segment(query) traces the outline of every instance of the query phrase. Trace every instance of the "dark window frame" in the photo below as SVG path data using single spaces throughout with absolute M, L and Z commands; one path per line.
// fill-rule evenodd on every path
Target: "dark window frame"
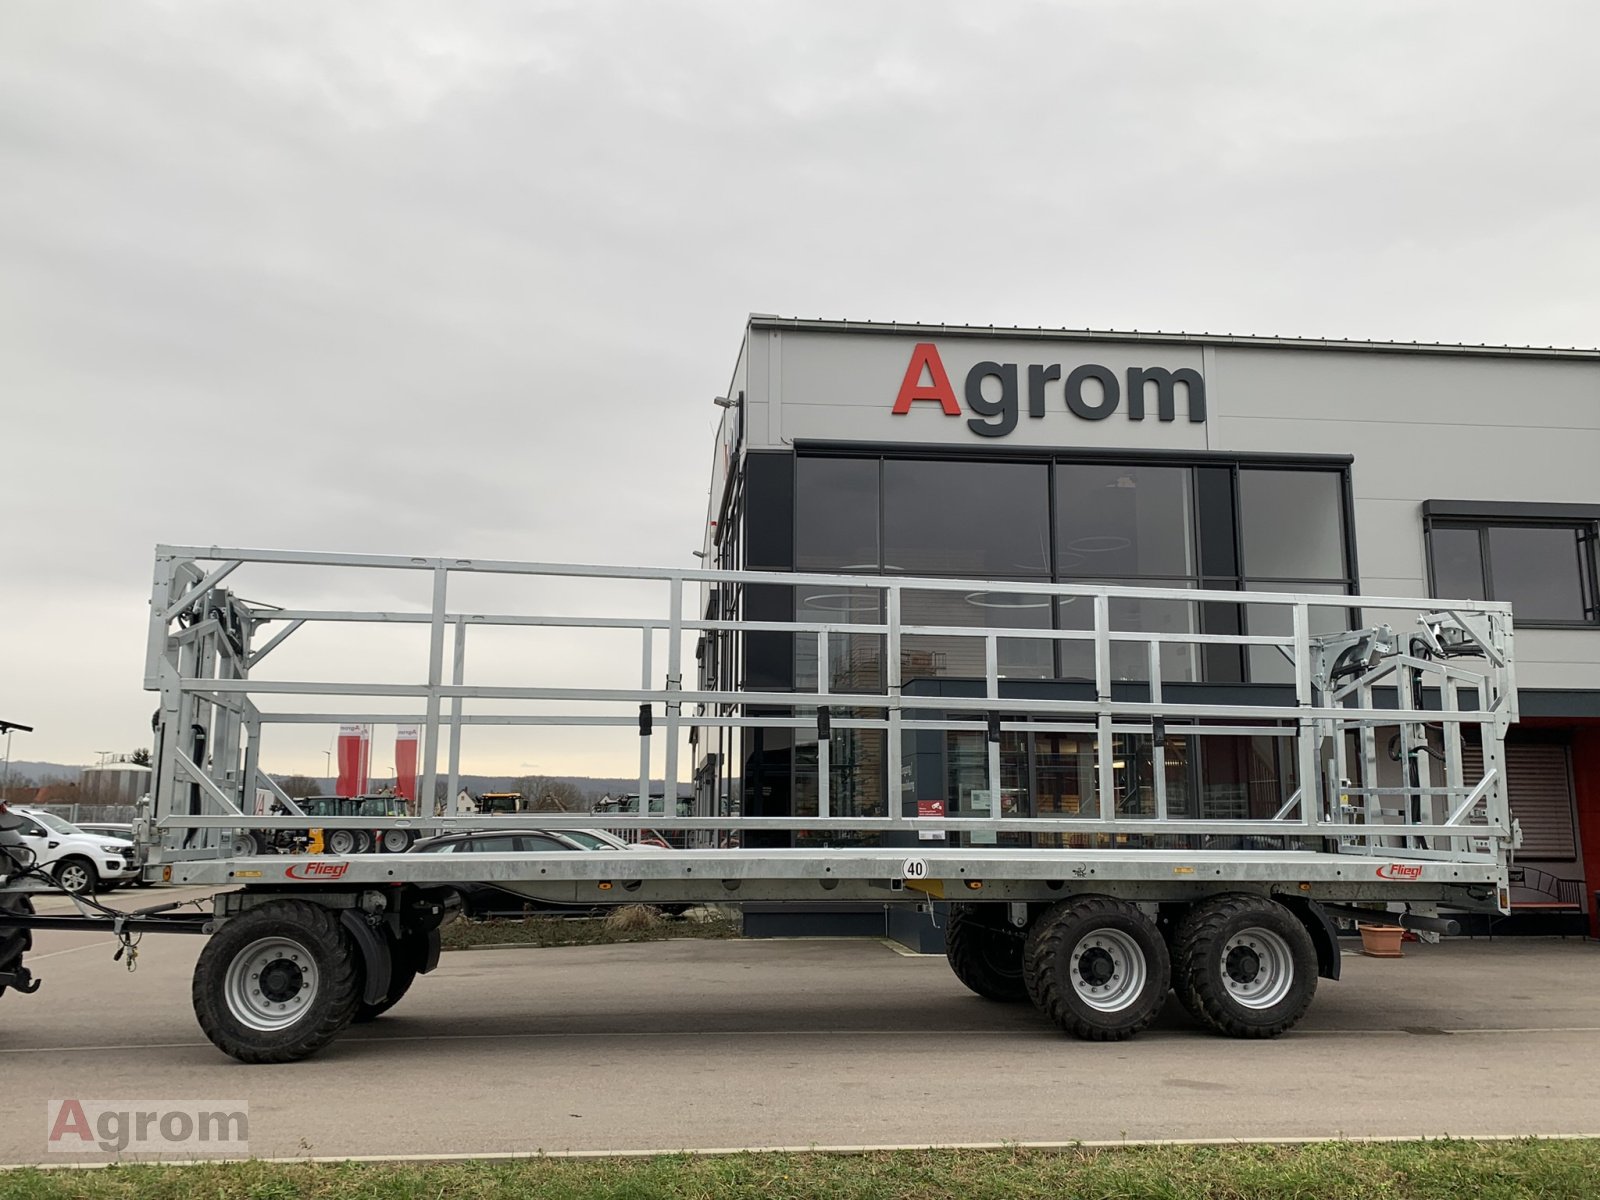
M 1596 546 L 1600 546 L 1600 506 L 1564 504 L 1488 503 L 1473 506 L 1470 502 L 1428 501 L 1423 506 L 1425 552 L 1429 595 L 1438 595 L 1433 534 L 1437 529 L 1468 530 L 1478 533 L 1482 592 L 1487 600 L 1496 600 L 1489 531 L 1498 528 L 1577 530 L 1581 555 L 1579 563 L 1581 597 L 1589 617 L 1580 621 L 1515 616 L 1517 628 L 1558 630 L 1600 630 L 1600 564 Z
M 994 449 L 881 443 L 803 442 L 796 443 L 794 457 L 826 457 L 876 460 L 879 465 L 879 561 L 877 571 L 862 574 L 898 574 L 884 571 L 884 463 L 890 459 L 939 462 L 951 460 L 1046 464 L 1049 468 L 1047 480 L 1049 575 L 1042 577 L 1018 577 L 1069 583 L 1085 581 L 1080 577 L 1064 576 L 1060 570 L 1055 519 L 1059 469 L 1075 465 L 1188 468 L 1188 535 L 1193 552 L 1189 574 L 1127 575 L 1096 577 L 1109 585 L 1142 586 L 1154 579 L 1190 581 L 1197 590 L 1301 592 L 1303 585 L 1340 585 L 1345 595 L 1358 595 L 1360 577 L 1351 474 L 1354 456 L 1200 451 L 1144 451 L 1131 449 L 1031 448 L 1007 452 Z M 1245 470 L 1311 471 L 1337 474 L 1344 571 L 1343 577 L 1283 578 L 1251 574 L 1244 552 L 1240 475 Z M 1230 575 L 1207 574 L 1202 545 L 1201 490 L 1198 471 L 1203 468 L 1228 470 L 1231 493 L 1234 573 Z M 798 545 L 799 500 L 797 494 L 791 508 L 791 545 Z M 1238 679 L 1218 679 L 1220 684 L 1250 684 L 1247 665 L 1241 661 Z M 1360 626 L 1360 608 L 1351 606 L 1351 627 Z M 1211 670 L 1202 662 L 1202 681 Z M 1238 606 L 1242 629 L 1245 607 Z M 940 572 L 922 572 L 936 578 Z

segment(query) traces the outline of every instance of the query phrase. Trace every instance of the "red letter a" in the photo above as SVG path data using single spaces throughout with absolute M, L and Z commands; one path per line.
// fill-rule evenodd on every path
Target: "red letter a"
M 893 415 L 906 415 L 914 401 L 932 400 L 941 404 L 944 414 L 948 416 L 961 416 L 961 411 L 936 347 L 933 343 L 920 343 L 915 346 L 896 401 L 892 410 Z M 920 381 L 925 368 L 930 373 L 931 383 L 925 386 Z

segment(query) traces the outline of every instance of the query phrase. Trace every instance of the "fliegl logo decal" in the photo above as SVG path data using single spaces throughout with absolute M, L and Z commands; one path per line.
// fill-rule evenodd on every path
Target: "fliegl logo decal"
M 323 881 L 336 880 L 344 876 L 350 866 L 349 862 L 313 862 L 291 865 L 285 869 L 285 878 L 304 881 Z
M 1025 364 L 1027 418 L 1043 420 L 1050 411 L 1064 409 L 1082 420 L 1098 421 L 1110 417 L 1125 401 L 1128 420 L 1144 421 L 1148 401 L 1154 400 L 1156 418 L 1163 423 L 1176 421 L 1178 387 L 1182 385 L 1190 423 L 1206 421 L 1205 378 L 1193 368 L 1129 367 L 1121 379 L 1110 367 L 1089 362 L 1069 368 L 1056 364 Z M 968 427 L 979 436 L 997 438 L 1013 433 L 1019 422 L 1024 365 L 984 361 L 972 365 L 963 382 L 966 407 L 975 415 L 967 420 Z M 964 413 L 935 343 L 918 343 L 914 347 L 891 412 L 895 416 L 909 416 L 918 402 L 937 404 L 945 417 L 961 417 Z
M 1423 870 L 1423 866 L 1416 864 L 1388 864 L 1376 868 L 1376 875 L 1383 879 L 1401 881 L 1415 881 L 1421 878 Z

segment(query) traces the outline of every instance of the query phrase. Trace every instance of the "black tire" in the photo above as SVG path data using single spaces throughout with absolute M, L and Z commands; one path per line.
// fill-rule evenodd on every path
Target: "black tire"
M 380 853 L 403 853 L 409 850 L 413 840 L 412 834 L 408 830 L 400 829 L 388 829 L 381 832 L 377 838 L 377 846 Z
M 10 928 L 0 930 L 0 972 L 10 972 L 20 965 L 26 953 L 32 946 L 32 931 L 24 928 Z M 0 897 L 0 910 L 16 913 L 31 914 L 35 911 L 30 899 L 26 896 Z M 0 997 L 8 990 L 6 985 L 0 983 Z
M 1033 1004 L 1063 1030 L 1086 1040 L 1106 1041 L 1123 1040 L 1148 1027 L 1160 1013 L 1170 988 L 1171 968 L 1167 947 L 1154 921 L 1133 904 L 1105 896 L 1091 895 L 1060 901 L 1031 926 L 1024 948 L 1024 981 Z
M 195 968 L 192 991 L 194 1010 L 205 1035 L 226 1054 L 245 1063 L 281 1063 L 302 1060 L 325 1046 L 351 1021 L 360 997 L 358 955 L 334 912 L 301 900 L 271 902 L 225 922 L 203 949 Z M 304 1005 L 276 1027 L 264 1027 L 264 1022 L 284 1018 L 286 1014 L 263 1011 L 279 1001 L 250 986 L 260 978 L 248 968 L 275 953 L 268 965 L 283 1003 Z M 297 953 L 291 963 L 291 945 Z
M 55 865 L 53 874 L 58 886 L 69 894 L 93 895 L 100 885 L 98 872 L 92 861 L 85 857 L 75 855 L 63 859 Z
M 366 831 L 356 831 L 356 848 L 354 852 L 358 854 L 365 854 L 371 852 L 373 845 L 373 839 L 371 834 Z
M 1001 921 L 985 920 L 986 915 L 977 905 L 957 904 L 952 906 L 946 929 L 946 956 L 953 973 L 962 984 L 981 997 L 998 1002 L 1026 1002 L 1030 997 L 1023 976 L 1025 931 L 1010 927 L 1001 912 Z
M 1218 896 L 1197 906 L 1180 926 L 1174 948 L 1174 986 L 1181 1003 L 1195 1018 L 1223 1035 L 1244 1038 L 1269 1038 L 1281 1035 L 1300 1021 L 1315 995 L 1319 968 L 1315 945 L 1302 923 L 1288 908 L 1264 896 L 1239 894 Z
M 384 999 L 375 1003 L 358 1002 L 352 1023 L 361 1024 L 371 1022 L 391 1008 L 403 998 L 417 977 L 418 971 L 418 954 L 406 938 L 399 943 L 390 940 L 390 981 L 388 990 Z

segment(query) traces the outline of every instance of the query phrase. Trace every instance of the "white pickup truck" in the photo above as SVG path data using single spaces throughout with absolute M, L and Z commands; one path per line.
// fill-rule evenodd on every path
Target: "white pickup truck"
M 134 878 L 138 872 L 138 859 L 131 840 L 91 834 L 79 829 L 59 816 L 42 808 L 13 806 L 11 810 L 26 821 L 15 832 L 22 845 L 33 852 L 34 866 L 52 876 L 63 891 L 70 893 L 92 893 Z

